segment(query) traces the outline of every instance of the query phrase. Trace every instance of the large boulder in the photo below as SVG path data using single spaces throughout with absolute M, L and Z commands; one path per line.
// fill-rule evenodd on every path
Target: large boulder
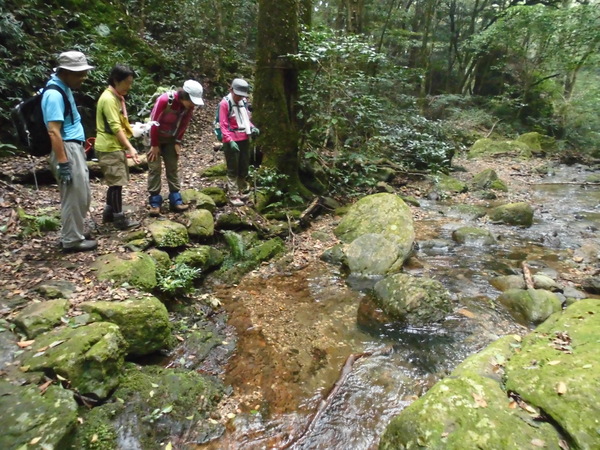
M 380 234 L 365 234 L 360 236 L 347 246 L 345 253 L 347 266 L 352 274 L 363 276 L 377 276 L 387 274 L 401 256 L 400 249 L 396 244 Z
M 68 448 L 77 423 L 78 411 L 78 406 L 71 391 L 66 390 L 59 386 L 50 386 L 42 393 L 37 385 L 18 386 L 0 379 L 0 409 L 2 417 L 2 431 L 0 435 L 0 449 L 64 449 Z
M 499 178 L 495 170 L 491 169 L 487 169 L 479 173 L 474 176 L 471 182 L 472 186 L 476 189 L 481 190 L 493 189 L 503 191 L 507 191 L 508 189 L 505 183 L 501 180 Z
M 524 202 L 519 202 L 517 203 L 510 203 L 493 208 L 488 214 L 489 219 L 493 222 L 502 223 L 509 225 L 516 225 L 526 227 L 532 226 L 534 213 L 533 208 L 528 204 Z
M 156 263 L 148 254 L 140 252 L 134 252 L 123 254 L 108 254 L 98 257 L 91 267 L 97 271 L 97 277 L 102 280 L 111 280 L 117 284 L 127 283 L 149 292 L 157 286 L 156 270 Z
M 208 238 L 213 236 L 214 232 L 214 221 L 212 213 L 206 209 L 196 209 L 186 213 L 185 216 L 188 222 L 187 229 L 190 236 L 198 238 Z
M 189 243 L 189 237 L 188 232 L 185 226 L 179 223 L 168 220 L 156 220 L 148 225 L 148 228 L 157 247 L 166 248 L 174 248 L 183 246 Z
M 56 299 L 32 304 L 25 308 L 15 317 L 13 321 L 30 339 L 53 328 L 61 323 L 61 319 L 66 313 L 71 305 L 67 299 Z
M 81 394 L 102 399 L 106 398 L 119 383 L 118 379 L 127 349 L 127 345 L 117 325 L 104 322 L 99 322 L 77 328 L 67 328 L 57 329 L 37 337 L 33 346 L 23 356 L 21 369 L 25 371 L 42 371 L 59 375 L 66 379 Z
M 538 155 L 545 152 L 552 152 L 557 149 L 556 140 L 552 137 L 541 134 L 537 132 L 531 132 L 520 135 L 517 139 L 517 141 L 525 143 L 531 149 L 532 153 Z
M 598 337 L 600 328 L 600 301 L 596 299 L 586 299 L 573 304 L 562 314 L 556 314 L 524 339 L 521 346 L 521 352 L 513 354 L 506 366 L 506 390 L 517 393 L 522 400 L 540 409 L 550 422 L 555 422 L 557 426 L 567 437 L 572 449 L 600 449 L 600 378 L 597 373 L 600 366 L 600 341 Z
M 399 256 L 392 269 L 400 268 L 405 260 L 409 257 L 414 243 L 415 235 L 411 210 L 399 196 L 386 193 L 381 193 L 364 197 L 352 206 L 333 232 L 343 243 L 351 243 L 360 236 L 367 234 L 380 234 L 397 246 L 399 252 Z
M 387 277 L 376 283 L 374 287 L 375 301 L 389 317 L 406 325 L 421 326 L 442 320 L 452 309 L 452 304 L 450 296 L 440 282 L 430 279 L 413 277 L 407 274 L 399 273 Z
M 138 356 L 152 353 L 169 346 L 171 339 L 171 326 L 167 309 L 155 296 L 132 298 L 120 302 L 98 301 L 81 303 L 80 308 L 84 311 L 90 313 L 95 320 L 110 322 L 118 325 L 123 337 L 128 344 L 128 354 Z
M 526 325 L 535 324 L 539 324 L 546 320 L 550 315 L 562 309 L 562 302 L 558 296 L 552 292 L 539 289 L 509 289 L 504 292 L 498 297 L 498 301 L 507 308 L 510 314 L 520 323 Z
M 476 141 L 471 147 L 467 156 L 469 158 L 503 156 L 513 156 L 528 159 L 532 157 L 532 151 L 527 143 L 515 140 L 497 141 L 488 138 L 484 138 Z
M 502 380 L 502 369 L 506 361 L 513 353 L 513 346 L 519 346 L 518 341 L 511 336 L 506 336 L 493 343 L 480 353 L 470 357 L 457 367 L 450 376 L 437 383 L 422 397 L 410 405 L 391 421 L 380 441 L 379 450 L 414 449 L 423 448 L 441 450 L 486 449 L 528 449 L 538 447 L 537 443 L 542 443 L 543 448 L 559 450 L 559 442 L 561 435 L 550 424 L 540 421 L 535 423 L 528 412 L 523 408 L 511 406 L 511 399 L 503 389 Z
M 456 178 L 443 174 L 437 174 L 436 177 L 436 181 L 435 190 L 438 192 L 451 195 L 461 193 L 468 191 L 468 187 L 467 184 L 461 181 Z
M 224 432 L 223 425 L 209 422 L 210 414 L 223 394 L 223 386 L 218 382 L 191 370 L 169 369 L 154 366 L 140 367 L 129 363 L 123 373 L 121 384 L 113 396 L 120 401 L 108 402 L 91 410 L 77 430 L 74 448 L 81 449 L 164 449 L 166 443 L 183 433 L 193 433 L 186 435 L 196 444 L 200 444 L 209 439 L 217 437 Z

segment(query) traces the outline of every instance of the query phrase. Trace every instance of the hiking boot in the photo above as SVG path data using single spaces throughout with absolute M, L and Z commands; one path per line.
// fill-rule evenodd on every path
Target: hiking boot
M 189 209 L 189 205 L 185 204 L 177 204 L 175 205 L 170 205 L 170 209 L 172 212 L 181 213 L 186 211 Z
M 232 205 L 237 207 L 242 206 L 245 204 L 244 201 L 237 197 L 235 197 L 230 199 L 230 202 Z
M 95 250 L 97 247 L 97 240 L 84 240 L 66 245 L 63 244 L 62 249 L 62 253 L 70 253 L 88 251 Z
M 132 221 L 127 218 L 124 213 L 118 213 L 114 214 L 114 227 L 120 230 L 124 230 L 136 227 L 140 225 L 140 223 L 135 221 Z
M 108 223 L 113 222 L 114 218 L 113 207 L 107 204 L 104 208 L 102 216 L 102 222 L 104 223 Z
M 159 217 L 161 212 L 160 207 L 158 206 L 151 206 L 149 209 L 149 216 L 152 217 Z

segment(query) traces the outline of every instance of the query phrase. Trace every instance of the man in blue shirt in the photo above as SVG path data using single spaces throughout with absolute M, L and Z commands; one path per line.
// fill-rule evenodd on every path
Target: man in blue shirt
M 74 100 L 72 90 L 80 88 L 88 73 L 93 67 L 88 64 L 84 54 L 76 51 L 70 51 L 59 54 L 58 65 L 46 86 L 55 84 L 65 93 L 70 105 L 70 113 L 65 115 L 66 107 L 61 93 L 55 89 L 45 90 L 42 100 L 42 109 L 52 145 L 52 152 L 50 156 L 50 167 L 59 183 L 61 202 L 61 243 L 64 252 L 75 252 L 93 250 L 97 247 L 97 241 L 84 238 L 84 220 L 90 208 L 91 194 L 89 176 L 84 148 L 85 136 L 80 116 Z

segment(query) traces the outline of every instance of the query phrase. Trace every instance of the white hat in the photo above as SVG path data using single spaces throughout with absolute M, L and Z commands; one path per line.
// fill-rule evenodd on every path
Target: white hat
M 186 80 L 183 86 L 183 90 L 189 94 L 191 100 L 195 105 L 199 106 L 204 105 L 202 97 L 203 93 L 203 89 L 200 83 L 194 80 Z
M 60 54 L 57 59 L 58 65 L 55 69 L 56 70 L 60 68 L 71 71 L 76 72 L 84 71 L 93 69 L 95 67 L 89 65 L 87 61 L 86 57 L 83 53 L 76 51 L 68 51 Z

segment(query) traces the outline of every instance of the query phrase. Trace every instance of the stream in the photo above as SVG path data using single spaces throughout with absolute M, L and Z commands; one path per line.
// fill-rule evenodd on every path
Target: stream
M 516 323 L 495 299 L 500 293 L 488 281 L 495 276 L 519 273 L 524 260 L 534 273 L 542 272 L 566 286 L 575 267 L 574 252 L 586 242 L 597 242 L 600 223 L 600 187 L 566 183 L 582 181 L 589 172 L 579 166 L 560 166 L 539 184 L 531 186 L 527 200 L 535 208 L 534 225 L 526 229 L 493 224 L 456 208 L 451 199 L 443 201 L 421 200 L 422 217 L 414 221 L 418 247 L 404 270 L 412 275 L 429 277 L 440 281 L 453 296 L 457 308 L 439 324 L 420 328 L 404 328 L 394 324 L 381 325 L 364 311 L 373 311 L 369 290 L 376 280 L 353 280 L 346 277 L 338 267 L 319 261 L 303 269 L 266 278 L 251 274 L 239 286 L 217 292 L 229 313 L 229 322 L 237 331 L 237 350 L 228 365 L 224 381 L 233 387 L 230 420 L 222 437 L 197 448 L 214 449 L 374 449 L 391 419 L 469 356 L 505 334 L 526 334 L 528 329 Z M 466 225 L 480 226 L 490 230 L 497 240 L 495 245 L 458 245 L 451 240 L 452 231 Z M 340 389 L 315 422 L 310 421 L 338 378 L 345 362 L 351 354 L 389 350 L 357 359 Z

